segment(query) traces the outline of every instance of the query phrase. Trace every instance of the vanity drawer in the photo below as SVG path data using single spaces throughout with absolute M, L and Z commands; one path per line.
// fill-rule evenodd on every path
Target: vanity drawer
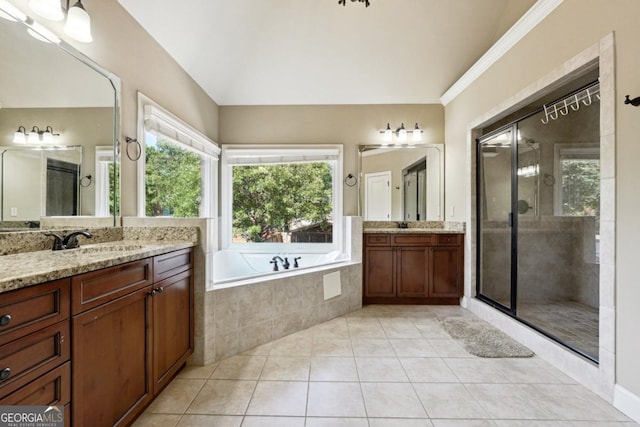
M 369 246 L 390 246 L 390 238 L 389 234 L 365 234 L 365 244 Z
M 152 283 L 152 259 L 144 259 L 87 273 L 72 277 L 72 314 L 76 314 L 95 307 L 145 287 Z
M 0 346 L 18 338 L 59 322 L 69 317 L 69 310 L 70 294 L 69 279 L 63 279 L 43 284 L 3 293 L 0 299 Z
M 0 394 L 8 394 L 30 382 L 57 366 L 69 360 L 70 350 L 69 320 L 65 320 L 16 340 L 0 347 L 0 377 L 7 376 L 4 380 L 0 379 Z
M 462 235 L 460 234 L 437 234 L 437 245 L 452 246 L 457 246 L 461 244 L 462 242 Z
M 193 264 L 193 249 L 187 249 L 176 251 L 154 257 L 154 278 L 153 282 L 156 283 L 167 278 L 191 268 Z
M 433 234 L 400 234 L 398 235 L 393 235 L 393 246 L 430 246 L 433 242 Z
M 60 406 L 65 405 L 70 402 L 70 361 L 50 371 L 36 380 L 29 383 L 10 394 L 3 396 L 0 392 L 0 405 L 21 405 Z

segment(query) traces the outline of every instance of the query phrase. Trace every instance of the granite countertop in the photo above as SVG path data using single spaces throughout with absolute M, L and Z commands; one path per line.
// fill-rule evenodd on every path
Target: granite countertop
M 59 251 L 45 250 L 12 254 L 0 256 L 0 293 L 46 282 L 137 260 L 195 246 L 192 241 L 170 241 L 120 240 L 109 242 L 83 245 L 79 248 Z
M 409 228 L 383 228 L 373 227 L 371 228 L 364 228 L 363 232 L 367 234 L 386 234 L 390 233 L 395 234 L 464 234 L 465 232 L 459 229 L 449 228 L 415 228 L 411 227 Z

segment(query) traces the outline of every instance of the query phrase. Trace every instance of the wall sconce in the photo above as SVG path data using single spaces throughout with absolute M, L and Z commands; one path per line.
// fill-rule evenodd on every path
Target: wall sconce
M 47 126 L 44 130 L 40 130 L 39 126 L 33 126 L 32 130 L 27 134 L 25 126 L 20 126 L 14 134 L 13 143 L 18 144 L 23 144 L 27 143 L 34 144 L 43 143 L 50 144 L 54 142 L 54 136 L 60 136 L 60 133 L 54 133 L 52 126 Z
M 397 137 L 399 142 L 406 142 L 410 132 L 412 135 L 412 142 L 417 142 L 422 141 L 422 136 L 423 130 L 419 129 L 418 123 L 415 124 L 415 128 L 407 130 L 404 126 L 404 123 L 401 123 L 401 126 L 394 131 L 390 126 L 388 122 L 386 129 L 379 131 L 383 136 L 383 142 L 391 142 L 393 138 L 393 134 L 395 133 Z
M 38 15 L 48 20 L 55 21 L 61 21 L 65 19 L 65 11 L 66 13 L 66 21 L 63 29 L 66 34 L 75 40 L 85 43 L 92 42 L 91 25 L 91 20 L 89 15 L 82 4 L 80 0 L 70 7 L 70 1 L 66 0 L 66 9 L 63 9 L 59 0 L 29 0 L 29 8 Z

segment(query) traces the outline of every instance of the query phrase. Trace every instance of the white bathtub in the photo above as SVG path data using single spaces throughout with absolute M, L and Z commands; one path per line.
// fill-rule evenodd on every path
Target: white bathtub
M 273 271 L 273 266 L 270 262 L 275 255 L 272 253 L 250 253 L 227 250 L 221 250 L 213 254 L 213 276 L 214 286 L 231 282 L 242 281 L 248 279 L 277 274 L 292 274 L 312 268 L 348 261 L 347 257 L 339 251 L 335 251 L 324 254 L 302 253 L 294 254 L 290 253 L 284 254 L 278 254 L 282 259 L 287 258 L 291 265 L 288 270 L 283 269 L 282 262 L 278 261 L 279 271 Z M 301 257 L 298 261 L 299 268 L 294 268 L 294 258 Z

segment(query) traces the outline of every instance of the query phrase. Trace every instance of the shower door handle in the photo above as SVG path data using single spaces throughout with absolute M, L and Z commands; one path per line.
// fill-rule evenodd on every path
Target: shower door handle
M 513 227 L 513 214 L 511 211 L 508 215 L 508 221 L 509 227 Z

